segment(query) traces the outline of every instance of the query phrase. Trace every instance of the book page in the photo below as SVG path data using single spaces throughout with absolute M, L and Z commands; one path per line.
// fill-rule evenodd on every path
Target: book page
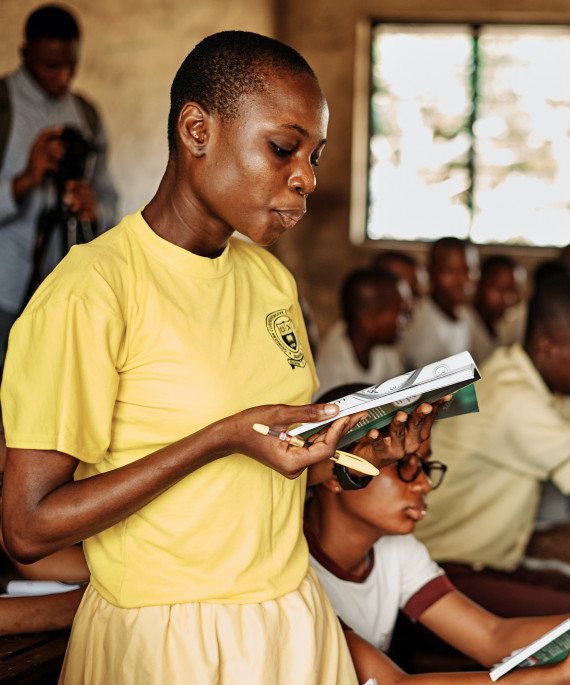
M 501 676 L 518 667 L 527 667 L 557 662 L 565 658 L 570 647 L 570 619 L 567 619 L 529 645 L 517 650 L 497 664 L 488 672 L 492 681 L 498 680 Z

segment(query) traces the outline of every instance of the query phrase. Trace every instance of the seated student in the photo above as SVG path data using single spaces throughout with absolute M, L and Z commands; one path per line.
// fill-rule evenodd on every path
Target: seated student
M 411 289 L 414 306 L 420 300 L 427 280 L 427 273 L 424 267 L 420 266 L 412 256 L 406 253 L 398 251 L 384 251 L 375 256 L 371 264 L 375 268 L 385 269 L 401 277 L 407 281 Z
M 465 307 L 472 294 L 478 258 L 475 246 L 468 242 L 452 237 L 443 237 L 432 244 L 429 259 L 428 270 L 430 281 L 430 295 L 419 302 L 414 311 L 414 316 L 403 337 L 403 346 L 405 362 L 408 369 L 414 369 L 424 365 L 469 349 L 471 344 L 472 332 L 471 320 Z
M 71 627 L 75 613 L 83 595 L 89 578 L 89 573 L 81 545 L 76 545 L 53 554 L 32 564 L 19 564 L 8 555 L 0 531 L 0 567 L 5 578 L 20 578 L 26 580 L 52 580 L 75 584 L 82 584 L 82 587 L 62 593 L 21 597 L 0 597 L 0 636 L 64 629 Z M 3 427 L 0 421 L 0 497 L 2 479 L 6 457 L 6 446 Z
M 521 567 L 534 526 L 537 508 L 543 483 L 551 479 L 564 494 L 570 493 L 570 411 L 564 396 L 570 393 L 570 276 L 548 278 L 530 298 L 524 346 L 516 345 L 496 349 L 480 368 L 482 378 L 476 387 L 480 411 L 438 423 L 433 432 L 432 447 L 435 455 L 450 466 L 446 487 L 439 490 L 430 498 L 431 516 L 417 527 L 417 536 L 425 543 L 434 559 L 441 563 L 454 583 L 467 595 L 490 610 L 503 616 L 570 611 L 570 577 L 559 573 Z
M 386 656 L 399 608 L 458 649 L 488 668 L 517 648 L 523 647 L 565 619 L 568 615 L 505 619 L 495 616 L 471 601 L 454 587 L 440 567 L 432 561 L 425 547 L 412 536 L 415 526 L 426 514 L 426 495 L 441 484 L 445 471 L 443 463 L 429 461 L 429 442 L 425 441 L 416 455 L 383 468 L 379 476 L 362 480 L 368 483 L 361 489 L 345 490 L 328 464 L 321 463 L 311 468 L 319 471 L 318 479 L 323 478 L 322 469 L 329 469 L 329 480 L 313 487 L 305 508 L 305 532 L 309 545 L 311 560 L 337 614 L 346 626 L 346 635 L 360 683 L 374 677 L 382 685 L 412 681 L 422 683 L 489 683 L 487 672 L 444 674 L 440 673 L 408 676 Z M 506 684 L 567 683 L 570 677 L 570 659 L 556 666 L 522 670 L 502 677 Z M 350 451 L 370 459 L 371 442 L 365 438 L 351 446 Z M 330 398 L 347 394 L 340 389 Z
M 375 268 L 366 268 L 351 272 L 342 284 L 340 296 L 343 319 L 332 326 L 322 340 L 316 365 L 321 391 L 355 380 L 370 385 L 378 383 L 398 375 L 404 371 L 400 350 L 396 344 L 406 322 L 411 303 L 411 294 L 407 282 L 389 271 Z
M 510 257 L 503 255 L 493 255 L 483 261 L 473 301 L 473 305 L 470 309 L 473 324 L 472 339 L 470 350 L 475 361 L 479 364 L 498 346 L 522 342 L 526 315 L 526 308 L 521 301 L 523 288 L 526 278 L 526 271 Z

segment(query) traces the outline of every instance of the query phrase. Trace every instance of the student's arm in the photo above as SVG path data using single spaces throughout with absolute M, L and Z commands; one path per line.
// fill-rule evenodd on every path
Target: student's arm
M 120 468 L 79 481 L 72 480 L 79 461 L 68 454 L 56 451 L 27 449 L 9 449 L 4 479 L 2 510 L 2 527 L 7 550 L 18 561 L 28 563 L 72 545 L 113 525 L 140 509 L 174 484 L 197 469 L 215 460 L 234 453 L 246 454 L 290 478 L 296 478 L 309 464 L 332 456 L 339 438 L 362 417 L 363 413 L 337 420 L 308 448 L 296 448 L 278 440 L 259 435 L 251 428 L 255 422 L 285 429 L 294 423 L 324 420 L 339 410 L 335 405 L 307 405 L 299 407 L 280 405 L 269 405 L 247 410 L 221 420 L 173 444 Z
M 31 564 L 22 564 L 9 557 L 21 576 L 27 580 L 50 580 L 68 583 L 85 583 L 89 581 L 90 575 L 85 558 L 82 545 L 78 544 L 58 551 Z M 2 540 L 2 548 L 7 552 Z
M 409 675 L 404 672 L 388 657 L 353 631 L 347 630 L 345 635 L 357 674 L 359 683 L 364 683 L 371 678 L 375 678 L 379 685 L 402 685 L 408 683 L 415 685 L 487 685 L 491 682 L 487 671 L 454 673 L 442 673 Z M 570 658 L 557 665 L 522 669 L 504 676 L 500 680 L 501 685 L 536 685 L 539 681 L 541 685 L 567 685 L 570 677 Z
M 26 597 L 0 597 L 0 636 L 57 630 L 70 627 L 86 587 L 67 592 L 49 595 Z
M 520 618 L 501 618 L 489 612 L 458 591 L 454 591 L 445 595 L 423 612 L 419 620 L 423 625 L 460 651 L 489 668 L 516 649 L 526 646 L 546 632 L 570 616 L 568 615 Z
M 32 190 L 41 184 L 47 172 L 57 170 L 65 152 L 65 146 L 60 138 L 63 128 L 62 126 L 42 130 L 32 145 L 26 167 L 12 182 L 13 196 L 17 203 L 21 203 Z

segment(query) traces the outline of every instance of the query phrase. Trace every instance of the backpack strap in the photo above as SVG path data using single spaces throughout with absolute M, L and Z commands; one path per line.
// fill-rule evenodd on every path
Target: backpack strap
M 5 77 L 0 80 L 0 170 L 2 166 L 7 144 L 11 123 L 12 113 L 7 83 Z
M 99 116 L 94 106 L 79 94 L 73 93 L 74 96 L 82 112 L 84 118 L 87 124 L 93 139 L 95 140 L 100 129 L 101 125 Z

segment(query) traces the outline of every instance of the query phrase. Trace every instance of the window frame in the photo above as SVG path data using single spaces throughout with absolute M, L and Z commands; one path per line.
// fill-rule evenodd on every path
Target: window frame
M 401 250 L 422 253 L 431 242 L 427 240 L 417 239 L 370 238 L 367 234 L 369 187 L 370 134 L 371 130 L 370 115 L 370 99 L 372 91 L 372 40 L 374 29 L 378 24 L 441 25 L 471 26 L 475 25 L 492 26 L 566 26 L 570 30 L 570 21 L 538 20 L 534 16 L 524 20 L 519 17 L 507 17 L 503 20 L 464 18 L 451 19 L 434 16 L 429 18 L 383 16 L 368 16 L 357 20 L 355 27 L 355 50 L 353 79 L 354 89 L 352 112 L 351 163 L 349 223 L 349 239 L 351 243 L 360 247 L 388 250 Z M 482 254 L 502 253 L 515 257 L 537 257 L 544 258 L 548 255 L 556 255 L 560 249 L 556 246 L 545 246 L 499 243 L 476 243 Z

